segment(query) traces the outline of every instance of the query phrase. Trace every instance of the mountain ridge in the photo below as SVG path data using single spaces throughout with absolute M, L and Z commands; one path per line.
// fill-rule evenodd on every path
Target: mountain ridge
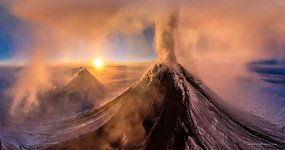
M 219 97 L 211 96 L 212 92 L 200 81 L 186 71 L 181 65 L 177 64 L 168 65 L 162 64 L 156 64 L 133 86 L 113 101 L 120 101 L 122 106 L 112 118 L 104 125 L 97 130 L 89 133 L 80 138 L 76 138 L 51 147 L 48 149 L 70 149 L 75 147 L 89 149 L 95 148 L 100 149 L 173 149 L 177 150 L 190 149 L 275 149 L 285 148 L 285 137 L 279 132 L 275 126 L 259 118 L 236 109 L 230 110 L 233 108 L 215 100 Z

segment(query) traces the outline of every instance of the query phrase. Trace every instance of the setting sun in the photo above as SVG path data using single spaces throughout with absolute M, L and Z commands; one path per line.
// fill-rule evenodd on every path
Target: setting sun
M 96 68 L 102 68 L 104 65 L 103 61 L 100 59 L 95 59 L 93 62 L 93 66 Z

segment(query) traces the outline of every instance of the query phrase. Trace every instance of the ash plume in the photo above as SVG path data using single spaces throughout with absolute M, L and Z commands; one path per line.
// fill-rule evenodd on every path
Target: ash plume
M 158 53 L 159 61 L 166 63 L 166 64 L 176 62 L 175 49 L 175 29 L 177 28 L 178 20 L 178 14 L 176 13 L 171 14 L 173 15 L 168 16 L 165 18 L 160 18 L 156 20 L 156 41 L 155 41 L 157 53 Z

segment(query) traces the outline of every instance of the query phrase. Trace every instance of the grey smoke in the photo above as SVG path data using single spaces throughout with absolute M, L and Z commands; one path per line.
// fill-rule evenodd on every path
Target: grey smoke
M 172 62 L 176 62 L 175 47 L 175 29 L 177 28 L 178 20 L 178 16 L 177 12 L 176 12 L 165 18 L 160 18 L 156 20 L 156 38 L 155 36 L 156 41 L 155 41 L 157 53 L 158 53 L 159 61 L 163 62 L 167 64 Z

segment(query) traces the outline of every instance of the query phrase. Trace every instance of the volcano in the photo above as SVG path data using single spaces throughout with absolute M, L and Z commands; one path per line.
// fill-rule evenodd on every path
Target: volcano
M 75 104 L 73 105 L 75 109 L 75 110 L 79 111 L 93 108 L 98 102 L 106 97 L 108 93 L 112 92 L 95 77 L 85 68 L 82 68 L 75 76 L 67 85 L 57 92 L 56 96 L 60 101 L 66 103 L 64 104 L 70 107 L 67 109 L 70 109 L 71 104 Z
M 102 100 L 108 95 L 113 92 L 103 84 L 85 68 L 82 68 L 66 86 L 44 93 L 44 95 L 40 97 L 41 101 L 40 108 L 41 111 L 46 111 L 47 114 L 55 113 L 60 114 L 68 114 L 76 112 L 82 112 L 80 111 L 90 110 L 99 105 Z
M 130 88 L 120 96 L 88 115 L 102 119 L 97 119 L 97 123 L 104 118 L 104 111 L 110 109 L 119 108 L 110 118 L 106 123 L 95 130 L 57 144 L 52 145 L 47 149 L 141 149 L 145 149 L 150 150 L 155 149 L 159 149 L 163 150 L 168 149 L 178 150 L 191 149 L 247 149 L 252 150 L 259 149 L 285 149 L 285 137 L 275 125 L 271 124 L 263 119 L 242 111 L 225 103 L 217 96 L 205 85 L 199 80 L 186 71 L 181 65 L 177 64 L 166 65 L 164 64 L 157 64 L 141 78 L 139 82 Z
M 62 92 L 68 93 L 68 95 L 75 95 L 84 99 L 92 100 L 93 99 L 101 99 L 105 97 L 110 90 L 104 85 L 95 77 L 85 68 L 84 68 L 79 72 L 78 72 L 74 78 L 70 81 L 66 87 L 64 87 Z

